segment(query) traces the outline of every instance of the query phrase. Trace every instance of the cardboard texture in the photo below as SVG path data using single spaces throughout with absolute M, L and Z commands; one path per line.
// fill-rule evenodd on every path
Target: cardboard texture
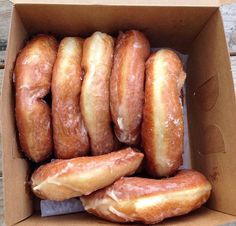
M 86 213 L 78 213 L 80 214 L 75 214 L 60 216 L 50 217 L 42 219 L 40 215 L 35 215 L 26 220 L 15 225 L 20 226 L 33 226 L 31 225 L 38 226 L 46 225 L 55 226 L 62 226 L 66 225 L 73 226 L 88 226 L 86 225 L 93 226 L 99 226 L 110 225 L 114 226 L 123 225 L 129 225 L 126 224 L 111 223 L 96 217 L 90 215 Z M 177 217 L 163 221 L 163 222 L 158 224 L 158 226 L 187 226 L 202 226 L 219 225 L 225 223 L 230 222 L 235 219 L 234 217 L 221 213 L 214 211 L 208 209 L 204 207 L 200 209 L 187 215 L 181 217 Z M 137 223 L 129 224 L 130 225 L 135 226 L 139 226 L 142 224 Z
M 145 32 L 153 47 L 169 47 L 186 53 L 191 44 L 192 40 L 195 38 L 211 15 L 217 8 L 209 8 L 191 7 L 187 8 L 183 7 L 153 7 L 148 6 L 144 7 L 126 6 L 85 6 L 75 7 L 71 5 L 29 5 L 16 5 L 15 7 L 24 22 L 25 27 L 30 34 L 34 34 L 40 32 L 49 32 L 58 36 L 61 37 L 65 35 L 78 35 L 85 37 L 98 30 L 117 36 L 119 30 L 125 30 L 137 28 Z M 63 28 L 66 28 L 66 32 Z
M 235 204 L 236 200 L 235 192 L 236 184 L 232 178 L 236 178 L 235 163 L 234 159 L 235 154 L 236 136 L 235 130 L 236 120 L 235 97 L 232 77 L 230 69 L 230 64 L 220 13 L 216 12 L 196 39 L 189 57 L 187 88 L 187 94 L 189 123 L 192 159 L 193 167 L 204 173 L 208 178 L 213 186 L 213 192 L 209 203 L 209 207 L 220 211 L 236 215 L 236 208 Z
M 5 225 L 69 225 L 112 225 L 112 223 L 96 218 L 88 214 L 83 213 L 46 218 L 42 218 L 34 211 L 36 208 L 27 183 L 30 172 L 30 166 L 25 158 L 20 153 L 20 148 L 17 144 L 17 134 L 14 116 L 14 91 L 12 81 L 14 64 L 17 54 L 28 38 L 37 33 L 51 33 L 59 37 L 71 35 L 86 36 L 97 30 L 116 35 L 118 30 L 126 30 L 132 28 L 140 29 L 147 35 L 151 42 L 152 47 L 170 47 L 189 55 L 187 75 L 187 100 L 188 118 L 191 148 L 192 166 L 205 174 L 213 185 L 213 192 L 207 208 L 202 208 L 188 215 L 164 221 L 163 225 L 217 225 L 229 222 L 236 221 L 236 209 L 235 205 L 236 195 L 236 167 L 234 161 L 236 153 L 236 112 L 232 76 L 230 69 L 229 57 L 224 34 L 222 22 L 218 7 L 219 1 L 167 1 L 161 1 L 157 3 L 153 0 L 149 1 L 136 1 L 135 5 L 124 0 L 120 1 L 72 1 L 56 4 L 54 0 L 47 4 L 49 1 L 15 1 L 12 14 L 2 94 L 2 112 L 4 180 L 5 220 Z

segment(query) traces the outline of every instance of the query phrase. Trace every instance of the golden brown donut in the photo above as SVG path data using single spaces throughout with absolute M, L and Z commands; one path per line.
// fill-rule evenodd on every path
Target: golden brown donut
M 110 102 L 112 118 L 115 126 L 115 133 L 120 142 L 126 143 L 130 145 L 134 145 L 138 143 L 140 136 L 140 127 L 142 116 L 142 112 L 144 96 L 144 78 L 145 62 L 150 52 L 150 46 L 148 40 L 140 31 L 131 30 L 125 33 L 120 33 L 116 44 L 114 56 L 114 62 L 110 82 Z
M 155 177 L 168 176 L 173 174 L 179 167 L 182 163 L 183 141 L 184 130 L 183 119 L 183 110 L 180 96 L 180 92 L 185 80 L 186 76 L 183 70 L 182 63 L 176 54 L 172 50 L 164 49 L 153 54 L 148 60 L 146 65 L 145 101 L 143 114 L 142 133 L 142 141 L 145 152 L 145 156 L 147 161 L 147 168 L 150 174 Z
M 81 89 L 82 75 L 81 62 L 82 56 L 83 40 L 77 37 L 66 37 L 60 43 L 56 61 L 53 69 L 52 88 L 52 108 L 53 130 L 53 135 L 55 152 L 56 158 L 66 159 L 81 156 L 88 154 L 89 146 L 89 141 L 87 131 L 84 124 L 80 110 L 79 102 Z
M 113 184 L 106 188 L 102 189 L 87 196 L 82 196 L 81 200 L 84 206 L 85 210 L 99 217 L 115 222 L 141 222 L 147 224 L 155 224 L 167 218 L 186 214 L 193 210 L 198 208 L 207 201 L 210 195 L 211 187 L 210 183 L 207 180 L 201 173 L 193 170 L 182 170 L 175 176 L 171 178 L 159 180 L 134 177 L 125 177 L 120 179 Z
M 83 195 L 87 195 L 95 191 L 111 184 L 116 180 L 123 176 L 133 174 L 140 165 L 144 155 L 135 151 L 131 148 L 127 148 L 116 152 L 109 153 L 104 155 L 88 157 L 79 157 L 68 160 L 56 160 L 40 167 L 34 172 L 31 178 L 32 190 L 36 196 L 42 199 L 57 200 L 63 200 Z
M 114 148 L 114 139 L 112 130 L 111 125 L 111 119 L 109 103 L 109 83 L 112 65 L 113 57 L 114 42 L 112 37 L 104 33 L 99 32 L 95 32 L 92 36 L 86 39 L 84 43 L 83 50 L 82 66 L 85 72 L 84 79 L 82 87 L 80 104 L 82 113 L 85 123 L 87 129 L 89 134 L 91 145 L 91 150 L 93 155 L 99 155 L 111 152 Z
M 16 101 L 16 106 L 15 110 L 16 116 L 16 121 L 19 133 L 19 140 L 24 153 L 32 160 L 36 162 L 42 161 L 49 157 L 52 151 L 53 142 L 52 141 L 52 134 L 50 113 L 50 109 L 46 102 L 42 99 L 50 92 L 53 65 L 56 58 L 57 48 L 57 41 L 52 36 L 42 35 L 38 35 L 28 42 L 19 54 L 17 58 L 14 71 L 15 77 Z

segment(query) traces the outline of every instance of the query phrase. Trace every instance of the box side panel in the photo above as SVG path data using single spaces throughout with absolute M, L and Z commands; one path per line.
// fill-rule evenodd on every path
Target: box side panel
M 16 140 L 16 132 L 14 114 L 14 100 L 12 76 L 13 74 L 14 62 L 17 54 L 22 46 L 27 34 L 19 18 L 15 9 L 13 7 L 8 44 L 6 62 L 3 85 L 2 96 L 2 130 L 3 152 L 3 168 L 4 190 L 5 225 L 11 225 L 31 215 L 32 209 L 31 201 L 26 181 L 27 181 L 28 166 L 26 160 L 20 157 Z
M 187 87 L 187 99 L 189 122 L 193 167 L 203 172 L 208 178 L 213 186 L 213 190 L 209 205 L 210 208 L 230 214 L 236 215 L 236 166 L 235 162 L 236 150 L 236 119 L 235 96 L 228 52 L 220 13 L 218 10 L 212 17 L 196 39 L 193 45 L 188 64 Z
M 95 217 L 86 213 L 81 213 L 77 214 L 73 214 L 61 216 L 51 217 L 45 218 L 41 218 L 40 215 L 35 215 L 17 224 L 17 226 L 46 226 L 44 225 L 51 226 L 64 226 L 64 225 L 68 226 L 87 225 L 92 226 L 115 225 L 117 226 L 121 224 L 114 223 L 108 222 L 101 219 Z M 236 218 L 230 215 L 225 214 L 218 212 L 202 207 L 202 208 L 184 216 L 168 219 L 156 225 L 171 226 L 201 226 L 218 225 L 230 222 L 235 222 Z M 137 223 L 138 224 L 123 224 L 121 225 L 127 225 L 138 226 L 142 225 Z
M 174 48 L 182 52 L 186 52 L 194 39 L 211 15 L 215 12 L 217 8 L 209 7 L 159 7 L 111 6 L 85 6 L 78 5 L 74 6 L 68 5 L 15 5 L 27 30 L 31 34 L 43 32 L 59 35 L 59 37 L 67 35 L 77 35 L 85 37 L 98 30 L 104 32 L 117 36 L 118 32 L 130 29 L 140 29 L 147 35 L 153 47 L 165 47 Z

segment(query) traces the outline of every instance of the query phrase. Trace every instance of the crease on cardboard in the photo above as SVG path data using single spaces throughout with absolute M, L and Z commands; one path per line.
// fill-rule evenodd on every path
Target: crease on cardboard
M 219 86 L 218 75 L 216 74 L 212 76 L 211 76 L 193 92 L 194 97 L 195 97 L 198 104 L 204 112 L 205 111 L 210 111 L 216 104 L 219 94 Z
M 218 152 L 224 153 L 226 152 L 225 147 L 225 143 L 221 129 L 215 124 L 216 125 L 212 124 L 214 125 L 209 125 L 203 130 L 202 134 L 202 138 L 200 144 L 200 153 L 204 155 L 209 154 L 216 153 L 220 153 Z

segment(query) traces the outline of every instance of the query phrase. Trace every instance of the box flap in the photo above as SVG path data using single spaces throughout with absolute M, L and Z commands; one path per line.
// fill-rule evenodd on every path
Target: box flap
M 122 0 L 60 0 L 62 1 L 54 0 L 9 0 L 15 4 L 58 4 L 56 5 L 65 4 L 70 4 L 91 5 L 138 5 L 143 6 L 147 5 L 160 6 L 200 6 L 218 7 L 222 4 L 221 1 L 223 0 L 187 0 L 189 1 L 183 0 L 168 0 L 170 1 L 162 0 L 157 1 L 155 0 L 138 0 L 131 2 L 132 1 Z

